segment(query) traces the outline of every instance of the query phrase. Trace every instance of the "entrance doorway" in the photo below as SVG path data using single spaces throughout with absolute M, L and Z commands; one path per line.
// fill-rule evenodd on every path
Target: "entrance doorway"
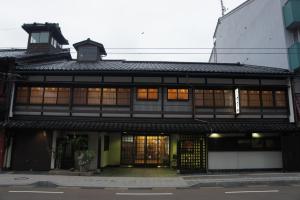
M 121 159 L 121 165 L 148 166 L 169 166 L 169 136 L 145 136 L 141 135 L 135 136 L 131 135 L 122 136 Z

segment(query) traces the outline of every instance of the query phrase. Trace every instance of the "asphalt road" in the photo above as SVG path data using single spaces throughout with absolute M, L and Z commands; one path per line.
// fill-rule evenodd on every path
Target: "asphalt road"
M 264 200 L 268 199 L 273 200 L 300 200 L 300 185 L 296 185 L 292 186 L 280 186 L 276 187 L 262 186 L 255 186 L 239 188 L 206 188 L 184 189 L 129 189 L 94 189 L 86 188 L 88 189 L 74 188 L 47 188 L 25 187 L 0 187 L 0 200 L 100 200 L 153 200 L 172 200 L 224 200 Z

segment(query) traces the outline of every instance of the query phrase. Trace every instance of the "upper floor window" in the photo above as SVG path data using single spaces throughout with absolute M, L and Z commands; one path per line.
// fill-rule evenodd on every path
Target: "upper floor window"
M 201 90 L 197 89 L 194 91 L 195 101 L 195 106 L 204 107 L 233 107 L 233 91 L 231 90 Z
M 87 103 L 87 88 L 74 88 L 73 93 L 73 103 L 76 105 L 86 105 Z
M 140 100 L 158 100 L 158 88 L 138 88 L 137 91 L 137 99 Z
M 117 95 L 116 88 L 103 88 L 103 97 L 102 104 L 105 105 L 116 105 L 117 99 Z
M 31 87 L 30 94 L 30 104 L 42 104 L 43 102 L 43 100 L 44 88 L 40 87 Z
M 240 97 L 241 107 L 260 107 L 260 91 L 252 90 L 241 90 L 240 93 Z
M 117 91 L 117 105 L 130 105 L 130 89 L 128 88 L 118 88 Z
M 240 93 L 240 99 L 241 107 L 258 107 L 262 106 L 265 108 L 281 107 L 285 107 L 287 106 L 286 97 L 286 92 L 284 91 L 278 91 L 264 90 L 260 92 L 261 91 L 247 90 L 241 90 Z M 260 99 L 261 96 L 261 101 Z
M 275 106 L 278 107 L 285 107 L 287 106 L 286 93 L 285 91 L 275 91 Z
M 49 32 L 34 32 L 36 33 L 31 33 L 31 36 L 30 43 L 48 43 L 49 41 Z
M 44 104 L 60 104 L 62 105 L 69 104 L 70 94 L 70 89 L 68 88 L 64 88 L 46 87 L 44 93 Z
M 262 103 L 263 107 L 274 107 L 273 95 L 272 91 L 262 91 Z
M 187 89 L 179 88 L 181 89 L 168 89 L 168 94 L 167 99 L 169 100 L 173 100 L 182 101 L 189 100 L 189 93 L 188 95 L 189 90 Z
M 16 93 L 16 103 L 20 104 L 24 104 L 28 103 L 29 92 L 29 88 L 27 87 L 18 87 Z
M 88 96 L 87 100 L 89 105 L 100 105 L 101 101 L 101 89 L 99 88 L 88 88 Z

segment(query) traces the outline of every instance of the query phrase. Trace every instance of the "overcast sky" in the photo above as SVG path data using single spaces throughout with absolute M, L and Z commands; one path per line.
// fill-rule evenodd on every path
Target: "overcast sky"
M 211 48 L 213 43 L 213 35 L 217 20 L 221 15 L 220 0 L 108 0 L 10 0 L 1 2 L 0 33 L 0 47 L 26 47 L 27 39 L 27 33 L 20 28 L 23 23 L 42 22 L 54 22 L 59 23 L 63 34 L 69 41 L 71 49 L 73 43 L 89 38 L 103 44 L 109 53 L 139 53 L 143 52 L 152 53 L 167 53 L 174 52 L 178 53 L 199 52 L 208 54 L 194 55 L 177 55 L 158 54 L 136 55 L 118 54 L 120 55 L 108 55 L 106 59 L 149 60 L 186 61 L 196 61 L 207 62 L 209 57 L 210 49 L 202 50 L 188 50 L 184 49 L 174 50 L 151 49 L 147 50 L 126 50 L 108 49 L 111 48 Z M 224 0 L 224 4 L 228 8 L 227 12 L 245 1 L 246 0 Z M 70 50 L 74 53 L 74 48 Z

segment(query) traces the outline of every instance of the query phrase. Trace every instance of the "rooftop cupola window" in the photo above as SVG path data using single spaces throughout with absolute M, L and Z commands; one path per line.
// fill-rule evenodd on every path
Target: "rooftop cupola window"
M 102 58 L 102 57 L 107 55 L 107 54 L 103 45 L 100 43 L 93 41 L 89 38 L 88 39 L 80 42 L 76 43 L 73 45 L 77 52 L 77 61 L 80 62 L 96 62 L 103 59 Z
M 28 53 L 53 53 L 62 51 L 62 46 L 65 45 L 69 45 L 68 40 L 66 40 L 61 31 L 59 24 L 55 23 L 35 23 L 31 24 L 24 24 L 22 27 L 29 35 L 27 50 Z

